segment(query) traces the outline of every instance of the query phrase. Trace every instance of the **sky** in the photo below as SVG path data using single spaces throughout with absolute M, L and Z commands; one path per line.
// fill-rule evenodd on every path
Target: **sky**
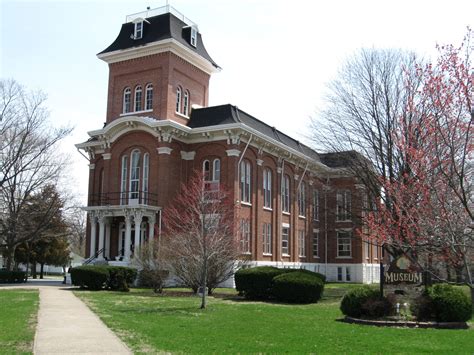
M 223 69 L 211 77 L 209 101 L 211 106 L 230 103 L 272 126 L 304 142 L 309 133 L 310 117 L 315 117 L 324 106 L 324 97 L 327 84 L 337 76 L 338 70 L 345 60 L 361 48 L 394 48 L 414 51 L 426 58 L 436 58 L 436 44 L 460 44 L 468 26 L 474 27 L 474 0 L 415 0 L 405 1 L 334 0 L 330 1 L 304 0 L 283 1 L 277 0 L 169 0 L 170 4 L 197 24 L 208 52 Z M 61 144 L 61 149 L 71 157 L 67 172 L 71 178 L 69 187 L 81 203 L 86 204 L 88 180 L 88 161 L 78 153 L 73 144 L 86 141 L 88 131 L 101 128 L 105 120 L 108 76 L 108 66 L 95 55 L 111 44 L 118 34 L 126 15 L 166 5 L 167 0 L 95 0 L 42 0 L 0 0 L 0 79 L 14 79 L 29 89 L 43 91 L 48 97 L 46 104 L 50 112 L 50 118 L 53 126 L 74 126 L 74 132 Z

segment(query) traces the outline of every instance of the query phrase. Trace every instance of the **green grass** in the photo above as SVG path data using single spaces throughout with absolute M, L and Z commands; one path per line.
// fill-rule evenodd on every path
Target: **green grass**
M 417 353 L 473 354 L 474 349 L 474 330 L 451 330 L 384 328 L 348 324 L 337 321 L 343 316 L 339 310 L 340 298 L 344 291 L 353 286 L 328 284 L 322 301 L 318 304 L 306 305 L 290 305 L 270 303 L 250 302 L 232 299 L 236 292 L 232 290 L 217 291 L 217 298 L 210 298 L 208 310 L 199 310 L 200 300 L 191 296 L 182 290 L 170 290 L 173 296 L 157 296 L 146 290 L 134 289 L 130 293 L 77 291 L 76 294 L 81 298 L 137 353 L 165 351 L 175 353 Z M 175 296 L 182 291 L 182 297 Z
M 37 317 L 39 299 L 37 290 L 0 290 L 0 354 L 31 354 L 33 349 L 33 342 Z

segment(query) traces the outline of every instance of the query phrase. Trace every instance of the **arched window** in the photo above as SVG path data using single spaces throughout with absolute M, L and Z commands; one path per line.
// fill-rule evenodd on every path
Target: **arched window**
M 263 180 L 264 200 L 264 207 L 268 208 L 272 208 L 272 173 L 270 169 L 266 168 L 263 173 Z
M 123 113 L 129 113 L 131 110 L 131 89 L 127 87 L 127 88 L 124 89 L 123 96 Z
M 220 180 L 220 159 L 214 159 L 213 164 L 213 181 L 215 182 L 219 182 Z
M 182 95 L 182 91 L 181 87 L 178 86 L 176 92 L 176 112 L 179 113 L 181 112 L 181 105 Z
M 128 159 L 128 155 L 127 157 L 126 155 L 122 157 L 121 177 L 121 205 L 123 205 L 127 203 L 127 198 L 126 194 L 127 186 L 127 175 Z
M 153 85 L 151 84 L 147 84 L 145 92 L 146 92 L 146 99 L 145 110 L 152 110 L 153 104 Z
M 130 200 L 137 200 L 139 197 L 139 193 L 140 171 L 140 152 L 139 150 L 135 150 L 131 153 L 130 176 L 130 189 L 129 196 Z
M 240 196 L 241 202 L 251 203 L 251 166 L 249 162 L 245 160 L 243 160 L 240 165 Z
M 142 88 L 139 84 L 135 89 L 135 111 L 142 111 Z
M 143 157 L 143 169 L 142 190 L 142 203 L 147 204 L 148 202 L 148 188 L 149 168 L 149 154 L 145 153 Z
M 183 114 L 186 116 L 190 115 L 189 114 L 189 101 L 190 99 L 189 92 L 186 90 L 184 93 L 183 110 Z
M 282 190 L 282 208 L 283 212 L 285 212 L 289 213 L 290 211 L 290 179 L 288 175 L 285 175 L 283 179 Z
M 210 181 L 211 174 L 210 169 L 210 164 L 209 160 L 205 160 L 203 163 L 203 175 L 204 181 Z
M 204 179 L 205 189 L 209 191 L 219 191 L 220 175 L 220 159 L 214 159 L 211 167 L 211 163 L 208 159 L 203 162 L 203 173 Z
M 299 212 L 299 216 L 305 216 L 306 210 L 306 195 L 305 190 L 306 192 L 306 187 L 304 182 L 301 182 L 298 193 L 298 202 Z

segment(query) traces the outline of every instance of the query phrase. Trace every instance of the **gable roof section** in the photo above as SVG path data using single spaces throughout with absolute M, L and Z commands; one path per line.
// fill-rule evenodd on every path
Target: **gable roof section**
M 242 123 L 249 127 L 254 129 L 262 134 L 283 144 L 317 161 L 320 161 L 319 154 L 314 150 L 285 134 L 275 128 L 270 126 L 247 113 L 239 109 L 233 105 L 228 104 L 204 108 L 193 109 L 191 113 L 191 118 L 188 124 L 188 127 L 193 128 L 198 128 L 210 126 L 215 126 L 236 123 Z
M 134 32 L 134 22 L 124 23 L 121 28 L 120 33 L 112 44 L 98 54 L 99 55 L 116 51 L 139 47 L 152 43 L 168 39 L 173 39 L 207 60 L 216 68 L 220 68 L 210 56 L 204 46 L 201 35 L 198 31 L 196 47 L 192 46 L 186 39 L 184 34 L 189 26 L 170 12 L 160 15 L 147 18 L 143 23 L 143 37 L 136 40 L 130 37 Z

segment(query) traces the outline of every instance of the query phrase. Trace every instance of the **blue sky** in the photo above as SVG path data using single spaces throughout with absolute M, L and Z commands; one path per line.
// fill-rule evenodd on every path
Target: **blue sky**
M 434 56 L 436 43 L 460 43 L 468 25 L 473 26 L 474 1 L 466 0 L 437 1 L 411 0 L 390 1 L 346 0 L 333 1 L 225 0 L 176 0 L 169 3 L 198 24 L 209 54 L 224 70 L 211 78 L 210 105 L 231 103 L 271 125 L 303 141 L 310 118 L 323 104 L 325 84 L 335 76 L 339 65 L 359 47 L 403 48 L 416 51 L 426 57 Z M 165 0 L 135 1 L 46 1 L 0 0 L 0 77 L 12 78 L 31 89 L 40 89 L 48 95 L 47 105 L 54 125 L 73 124 L 75 128 L 73 135 L 64 142 L 62 148 L 71 155 L 70 175 L 75 179 L 74 190 L 85 203 L 88 173 L 87 162 L 72 145 L 87 139 L 87 131 L 100 128 L 105 120 L 108 71 L 107 65 L 95 56 L 116 38 L 126 15 L 145 10 L 147 6 L 154 8 L 167 4 Z

